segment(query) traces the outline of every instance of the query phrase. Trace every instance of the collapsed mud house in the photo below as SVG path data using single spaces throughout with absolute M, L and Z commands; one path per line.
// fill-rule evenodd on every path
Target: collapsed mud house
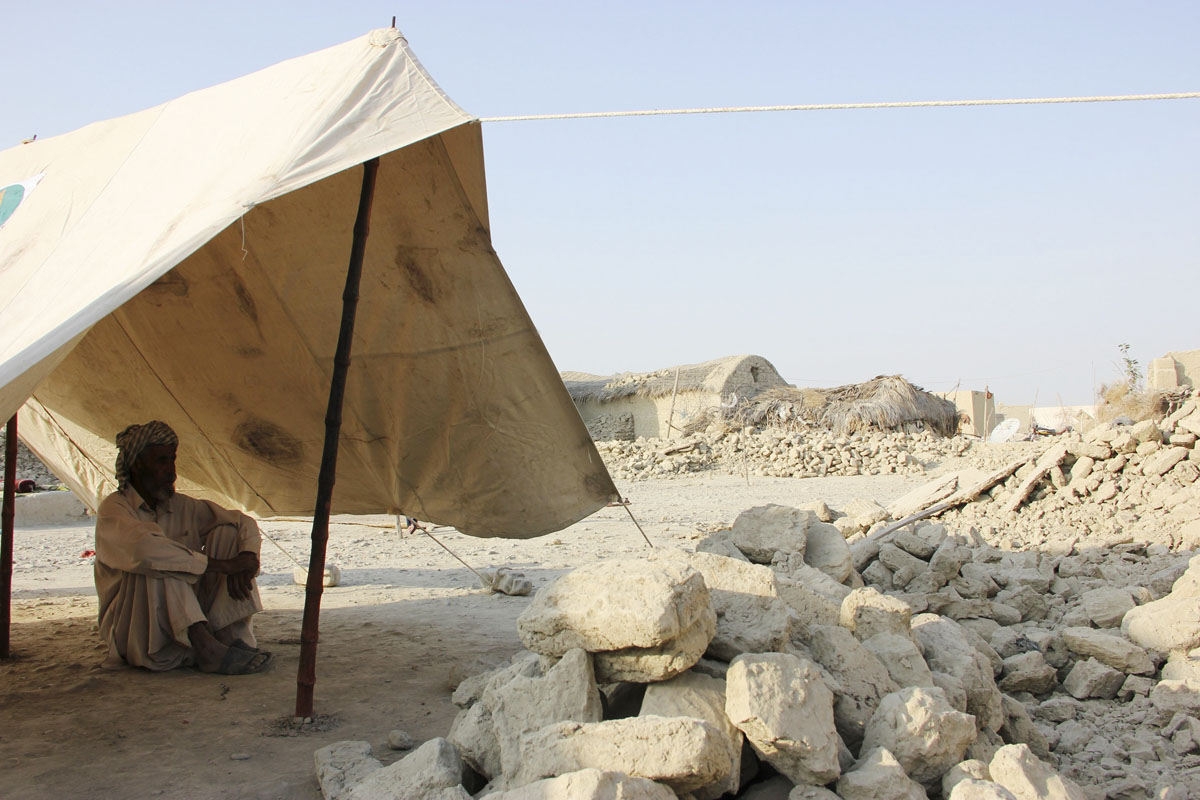
M 667 438 L 672 426 L 678 430 L 697 415 L 714 408 L 729 407 L 758 396 L 766 390 L 789 386 L 770 362 L 760 356 L 738 355 L 697 364 L 672 367 L 646 373 L 625 373 L 604 377 L 581 372 L 562 372 L 562 378 L 594 440 L 632 440 L 639 437 Z

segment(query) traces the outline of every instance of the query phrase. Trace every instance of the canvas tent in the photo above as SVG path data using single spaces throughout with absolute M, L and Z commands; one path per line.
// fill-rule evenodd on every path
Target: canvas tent
M 479 124 L 440 91 L 393 27 L 143 111 L 0 152 L 0 220 L 0 420 L 18 410 L 21 438 L 92 507 L 113 488 L 114 435 L 128 423 L 159 417 L 174 426 L 182 440 L 178 465 L 180 490 L 263 515 L 311 513 L 345 277 L 364 161 L 380 157 L 342 423 L 334 513 L 404 513 L 480 536 L 528 537 L 562 529 L 618 495 L 536 331 L 491 247 Z
M 177 466 L 180 490 L 263 515 L 314 513 L 295 713 L 311 715 L 325 537 L 329 513 L 405 513 L 477 536 L 530 537 L 561 529 L 620 498 L 532 323 L 491 246 L 479 123 L 445 97 L 393 27 L 119 119 L 0 153 L 0 420 L 18 411 L 21 438 L 92 507 L 113 488 L 114 435 L 131 422 L 162 418 L 182 437 Z M 1 560 L 11 565 L 11 491 L 6 493 Z M 352 342 L 353 367 L 344 381 L 347 347 Z

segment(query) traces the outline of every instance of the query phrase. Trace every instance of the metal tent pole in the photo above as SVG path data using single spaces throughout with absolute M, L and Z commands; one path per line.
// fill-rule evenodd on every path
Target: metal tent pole
M 10 653 L 11 600 L 14 529 L 17 447 L 17 416 L 15 415 L 7 422 L 2 510 L 0 510 L 0 658 L 8 658 Z
M 343 297 L 343 309 L 325 422 L 325 435 L 312 530 L 312 540 L 301 635 L 301 652 L 297 676 L 296 717 L 311 717 L 313 713 L 313 696 L 315 684 L 320 605 L 322 593 L 332 493 L 336 477 L 336 464 L 346 380 L 349 366 L 359 289 L 379 158 L 375 158 L 363 163 L 363 176 L 358 210 L 353 232 L 353 241 Z

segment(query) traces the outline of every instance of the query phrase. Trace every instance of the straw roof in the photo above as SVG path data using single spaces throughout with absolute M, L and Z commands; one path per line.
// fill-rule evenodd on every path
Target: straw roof
M 737 355 L 697 364 L 666 368 L 646 373 L 623 373 L 611 376 L 598 376 L 580 372 L 562 372 L 561 376 L 572 398 L 577 404 L 588 401 L 607 402 L 635 396 L 653 398 L 670 396 L 675 390 L 676 370 L 679 376 L 678 392 L 703 392 L 722 395 L 734 392 L 741 400 L 756 396 L 765 389 L 788 386 L 773 366 L 762 357 L 751 355 Z
M 841 435 L 869 429 L 894 430 L 917 424 L 946 436 L 954 435 L 958 429 L 959 415 L 954 403 L 924 391 L 898 375 L 877 377 L 863 383 L 846 385 L 828 389 L 805 389 L 783 388 L 768 391 L 734 409 L 728 416 L 739 424 L 756 425 L 786 423 L 794 419 L 826 427 Z

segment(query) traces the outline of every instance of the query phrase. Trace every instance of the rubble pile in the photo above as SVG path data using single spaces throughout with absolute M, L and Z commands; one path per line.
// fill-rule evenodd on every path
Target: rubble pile
M 993 527 L 1004 531 L 1007 544 L 1021 546 L 1038 545 L 1052 541 L 1102 539 L 1160 543 L 1175 549 L 1200 546 L 1200 449 L 1195 446 L 1200 432 L 1200 402 L 1193 397 L 1161 421 L 1148 420 L 1129 425 L 1107 424 L 1098 426 L 1084 435 L 1071 434 L 1053 439 L 1038 452 L 1020 457 L 994 470 L 973 469 L 945 476 L 888 509 L 895 519 L 941 504 L 948 507 L 941 517 L 960 526 Z
M 26 479 L 33 480 L 39 488 L 55 488 L 61 486 L 62 482 L 48 470 L 38 458 L 27 447 L 24 443 L 19 441 L 17 446 L 16 475 L 18 482 Z M 6 445 L 6 434 L 4 428 L 0 425 L 0 454 L 2 454 Z M 0 455 L 0 462 L 4 457 Z
M 832 511 L 819 504 L 806 510 L 770 505 L 745 511 L 729 527 L 700 540 L 695 552 L 661 548 L 642 559 L 610 560 L 578 568 L 538 591 L 517 622 L 524 651 L 508 665 L 462 682 L 452 697 L 461 710 L 448 733 L 386 768 L 371 758 L 367 743 L 340 743 L 316 752 L 318 779 L 327 798 L 694 798 L 882 799 L 895 798 L 1149 798 L 1177 800 L 1200 792 L 1200 560 L 1139 544 L 1049 552 L 999 550 L 972 529 L 956 535 L 941 524 L 924 522 L 843 535 Z
M 838 475 L 921 474 L 932 463 L 966 453 L 973 445 L 966 437 L 945 438 L 928 432 L 912 433 L 862 433 L 838 436 L 825 429 L 813 426 L 795 430 L 768 426 L 763 428 L 748 427 L 735 430 L 714 429 L 679 440 L 645 439 L 597 442 L 598 449 L 614 479 L 632 481 L 717 469 L 731 474 L 747 473 L 758 476 L 803 478 Z

